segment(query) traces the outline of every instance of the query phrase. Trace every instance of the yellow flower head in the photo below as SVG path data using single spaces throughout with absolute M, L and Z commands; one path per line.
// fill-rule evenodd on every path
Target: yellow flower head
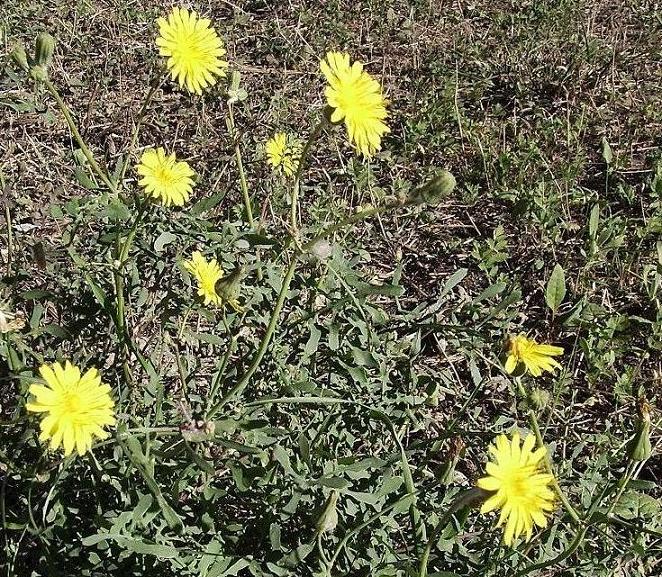
M 265 148 L 269 165 L 271 165 L 275 171 L 279 171 L 288 176 L 293 176 L 298 169 L 302 151 L 302 145 L 300 141 L 294 137 L 281 132 L 279 132 L 267 141 Z
M 195 279 L 198 285 L 198 290 L 197 294 L 203 298 L 205 305 L 213 304 L 218 305 L 222 303 L 222 299 L 217 293 L 216 288 L 216 284 L 223 276 L 223 271 L 216 259 L 212 259 L 208 262 L 199 251 L 194 251 L 190 260 L 184 262 L 184 267 Z
M 174 153 L 167 157 L 163 148 L 149 149 L 144 152 L 136 169 L 138 173 L 143 178 L 138 182 L 144 189 L 145 193 L 158 200 L 166 206 L 174 205 L 181 206 L 188 200 L 194 185 L 193 177 L 194 173 L 186 161 L 177 161 Z
M 227 303 L 237 312 L 242 312 L 243 310 L 238 301 L 238 297 L 241 280 L 245 274 L 243 267 L 240 267 L 225 277 L 223 271 L 216 259 L 206 260 L 199 251 L 194 251 L 190 260 L 184 262 L 184 267 L 196 280 L 198 287 L 198 295 L 202 297 L 205 305 L 223 305 Z
M 331 122 L 337 123 L 344 120 L 350 142 L 363 156 L 370 157 L 381 147 L 381 136 L 390 131 L 384 121 L 387 117 L 386 102 L 382 94 L 380 84 L 364 71 L 362 62 L 355 62 L 350 65 L 350 57 L 347 53 L 328 52 L 325 60 L 321 60 L 320 67 L 328 83 L 325 93 L 328 104 L 332 109 Z
M 561 365 L 552 357 L 562 355 L 564 351 L 563 348 L 545 344 L 538 344 L 535 340 L 527 338 L 525 335 L 521 334 L 509 338 L 507 346 L 508 352 L 505 368 L 508 373 L 513 373 L 519 364 L 523 364 L 528 371 L 535 377 L 540 376 L 543 371 L 553 372 L 555 368 L 561 368 Z
M 174 7 L 167 19 L 159 17 L 158 22 L 160 34 L 156 40 L 160 55 L 168 57 L 167 66 L 173 80 L 179 82 L 180 87 L 186 87 L 189 92 L 202 94 L 202 90 L 215 84 L 218 77 L 224 77 L 229 63 L 221 59 L 226 53 L 223 43 L 214 29 L 210 25 L 210 20 L 205 18 L 199 18 L 195 11 Z
M 546 516 L 554 509 L 554 494 L 549 486 L 554 480 L 553 476 L 541 471 L 541 462 L 546 453 L 546 449 L 542 447 L 534 451 L 535 439 L 534 435 L 528 435 L 520 448 L 520 434 L 515 432 L 510 442 L 505 435 L 497 436 L 495 445 L 491 445 L 489 449 L 495 460 L 487 463 L 486 469 L 488 476 L 478 480 L 477 487 L 495 493 L 482 504 L 481 513 L 486 513 L 498 508 L 501 511 L 497 526 L 506 524 L 503 539 L 505 544 L 510 546 L 514 539 L 525 533 L 527 542 L 531 538 L 534 524 L 544 528 L 547 524 Z
M 70 455 L 75 448 L 79 455 L 84 455 L 91 447 L 94 438 L 106 439 L 109 435 L 102 427 L 115 425 L 114 404 L 110 394 L 110 386 L 101 383 L 101 378 L 97 369 L 91 368 L 81 376 L 80 370 L 67 361 L 64 366 L 58 363 L 40 366 L 39 372 L 47 385 L 32 384 L 28 390 L 34 397 L 33 401 L 27 403 L 28 411 L 45 413 L 40 425 L 41 432 L 39 439 L 44 442 L 50 439 L 50 449 L 56 449 L 62 444 L 66 456 Z

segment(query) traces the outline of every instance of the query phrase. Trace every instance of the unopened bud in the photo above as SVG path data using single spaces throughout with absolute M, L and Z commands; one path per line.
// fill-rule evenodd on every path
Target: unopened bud
M 532 389 L 529 396 L 529 400 L 531 407 L 536 410 L 542 410 L 548 405 L 550 398 L 549 392 L 542 389 L 536 387 Z
M 459 461 L 464 455 L 466 450 L 466 446 L 462 439 L 458 436 L 456 436 L 451 439 L 446 458 L 435 471 L 435 475 L 439 482 L 446 485 L 452 483 L 455 473 L 456 467 Z
M 322 512 L 317 520 L 315 525 L 317 533 L 332 532 L 334 531 L 338 522 L 338 515 L 336 506 L 338 497 L 338 492 L 333 490 L 326 501 Z
M 652 453 L 652 449 L 650 437 L 651 428 L 650 405 L 644 399 L 640 399 L 638 406 L 638 417 L 636 423 L 636 430 L 635 434 L 628 444 L 627 449 L 629 457 L 633 460 L 638 461 L 642 461 L 648 459 Z
M 53 56 L 55 45 L 55 38 L 46 32 L 40 32 L 36 39 L 35 46 L 35 64 L 46 67 L 50 64 Z
M 40 82 L 45 82 L 48 78 L 48 72 L 46 67 L 42 65 L 34 65 L 30 70 L 30 75 L 35 81 Z
M 29 69 L 28 57 L 24 47 L 22 44 L 17 44 L 13 49 L 10 55 L 15 64 L 25 71 Z
M 218 280 L 215 286 L 216 293 L 225 301 L 230 302 L 237 299 L 240 293 L 242 280 L 246 275 L 246 270 L 242 265 L 233 270 L 230 274 Z
M 448 171 L 442 169 L 435 177 L 425 184 L 411 192 L 408 199 L 410 203 L 419 204 L 436 204 L 451 193 L 454 189 L 456 185 L 456 181 L 453 175 Z

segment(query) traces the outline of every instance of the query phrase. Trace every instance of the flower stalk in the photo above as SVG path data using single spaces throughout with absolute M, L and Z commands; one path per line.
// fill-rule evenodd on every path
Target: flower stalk
M 234 142 L 235 155 L 240 181 L 240 186 L 243 202 L 245 208 L 247 220 L 250 228 L 254 230 L 255 226 L 251 201 L 245 172 L 243 162 L 240 144 L 240 140 L 237 133 L 233 110 L 233 103 L 228 101 L 228 113 L 227 122 L 231 137 Z
M 90 149 L 82 138 L 69 109 L 53 83 L 48 79 L 44 79 L 43 84 L 56 102 L 62 113 L 75 140 L 83 153 L 91 168 L 109 190 L 113 193 L 117 193 L 117 187 L 110 179 L 105 171 L 99 165 Z
M 300 183 L 304 164 L 307 159 L 308 155 L 313 143 L 316 141 L 327 122 L 324 116 L 314 127 L 309 136 L 306 142 L 299 158 L 292 191 L 290 217 L 290 223 L 291 229 L 295 234 L 298 230 L 298 200 L 300 189 Z
M 564 508 L 576 524 L 582 524 L 581 517 L 569 501 L 560 486 L 553 470 L 549 456 L 546 452 L 543 458 L 543 464 L 547 473 L 551 475 L 553 479 L 551 485 Z M 541 432 L 536 413 L 533 409 L 529 409 L 528 413 L 528 417 L 531 428 L 536 438 L 537 443 L 539 447 L 546 447 Z M 516 376 L 515 380 L 518 391 L 522 398 L 529 401 L 529 394 L 526 390 L 520 378 Z
M 459 494 L 446 510 L 438 522 L 431 534 L 420 561 L 419 566 L 418 577 L 427 577 L 429 559 L 433 546 L 438 540 L 442 532 L 451 520 L 452 516 L 460 510 L 466 507 L 472 507 L 485 500 L 488 495 L 488 493 L 482 489 L 475 487 L 464 491 Z
M 258 368 L 271 341 L 279 321 L 281 312 L 285 303 L 291 282 L 294 276 L 299 258 L 295 255 L 292 259 L 283 277 L 281 288 L 266 331 L 264 335 L 249 367 L 241 379 L 207 412 L 206 419 L 210 420 L 229 402 L 241 394 Z

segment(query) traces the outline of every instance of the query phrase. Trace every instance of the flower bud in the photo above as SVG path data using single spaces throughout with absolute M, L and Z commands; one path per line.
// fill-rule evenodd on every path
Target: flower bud
M 453 175 L 449 171 L 443 170 L 432 179 L 422 186 L 411 192 L 408 199 L 410 203 L 419 204 L 436 204 L 451 193 L 454 189 L 456 185 L 456 181 Z
M 35 46 L 35 64 L 46 67 L 50 64 L 53 56 L 55 45 L 55 38 L 46 32 L 40 32 L 36 39 Z
M 463 440 L 459 436 L 455 436 L 450 440 L 450 444 L 447 452 L 445 461 L 441 463 L 439 467 L 435 471 L 435 476 L 442 484 L 447 485 L 453 482 L 455 474 L 456 467 L 459 461 L 465 454 L 466 450 L 466 446 Z
M 548 405 L 550 398 L 549 392 L 539 388 L 535 387 L 530 391 L 529 398 L 529 402 L 532 408 L 538 411 L 544 409 Z
M 228 275 L 218 280 L 215 286 L 217 294 L 226 300 L 231 298 L 235 298 L 239 295 L 241 282 L 246 273 L 244 267 L 241 266 L 236 268 Z
M 239 266 L 232 271 L 229 275 L 221 278 L 215 283 L 215 291 L 224 303 L 228 303 L 234 309 L 238 312 L 242 312 L 242 308 L 239 304 L 238 299 L 241 289 L 241 284 L 243 279 L 246 275 L 246 271 L 243 266 Z
M 17 44 L 13 49 L 10 55 L 15 64 L 25 71 L 29 69 L 28 57 L 24 47 L 22 44 Z
M 48 72 L 46 67 L 42 65 L 34 65 L 30 70 L 30 75 L 35 81 L 39 82 L 43 82 L 48 79 Z
M 338 497 L 338 492 L 333 490 L 325 502 L 322 512 L 316 522 L 315 526 L 318 534 L 326 532 L 333 532 L 338 522 L 338 515 L 336 506 Z
M 652 453 L 652 449 L 650 437 L 651 428 L 650 405 L 644 399 L 640 399 L 638 406 L 638 417 L 636 423 L 636 430 L 635 434 L 628 444 L 627 448 L 628 456 L 635 461 L 642 461 L 648 459 Z

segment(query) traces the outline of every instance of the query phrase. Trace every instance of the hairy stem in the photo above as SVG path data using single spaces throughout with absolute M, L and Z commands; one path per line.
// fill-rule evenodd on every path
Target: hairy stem
M 262 339 L 258 349 L 248 369 L 241 379 L 221 398 L 219 402 L 210 409 L 207 414 L 207 419 L 211 419 L 217 414 L 220 409 L 237 396 L 241 394 L 258 368 L 270 343 L 280 318 L 280 314 L 286 300 L 288 291 L 297 266 L 298 259 L 295 255 L 292 259 L 284 275 L 281 288 L 266 331 Z
M 307 140 L 300 156 L 296 172 L 292 191 L 290 217 L 290 223 L 292 231 L 298 231 L 298 218 L 297 214 L 298 208 L 298 200 L 300 189 L 300 184 L 303 168 L 312 145 L 319 135 L 326 123 L 326 119 L 323 119 L 317 123 L 311 132 Z
M 5 202 L 5 219 L 7 238 L 7 249 L 6 272 L 7 276 L 11 276 L 11 269 L 13 258 L 13 235 L 11 215 L 8 193 Z M 0 169 L 0 195 L 4 194 L 6 186 L 3 173 Z
M 545 562 L 536 563 L 531 565 L 516 573 L 514 577 L 521 577 L 533 571 L 547 568 L 563 561 L 572 555 L 576 551 L 583 541 L 589 526 L 587 524 L 579 529 L 573 540 L 566 550 L 561 553 L 557 556 Z
M 117 189 L 115 185 L 108 176 L 106 172 L 102 169 L 95 159 L 90 149 L 82 138 L 69 109 L 55 86 L 50 80 L 46 79 L 44 84 L 51 95 L 55 100 L 64 116 L 72 135 L 86 158 L 91 168 L 104 184 L 111 192 L 116 193 Z
M 421 558 L 419 566 L 418 577 L 427 577 L 428 573 L 428 564 L 431 551 L 434 545 L 438 540 L 443 530 L 448 524 L 455 513 L 461 509 L 471 506 L 485 499 L 486 492 L 480 488 L 474 487 L 459 494 L 444 513 L 431 534 Z
M 326 572 L 329 577 L 337 559 L 348 543 L 355 535 L 368 526 L 400 505 L 405 501 L 413 497 L 409 494 L 408 494 L 391 504 L 385 507 L 380 511 L 359 525 L 348 532 L 343 538 L 336 548 L 326 567 Z
M 569 501 L 561 488 L 555 475 L 547 452 L 544 453 L 543 462 L 546 472 L 552 476 L 552 485 L 560 501 L 567 512 L 573 520 L 575 524 L 582 524 L 581 517 Z M 537 416 L 534 410 L 530 409 L 528 412 L 528 419 L 537 441 L 538 446 L 542 448 L 545 447 L 544 441 L 540 429 Z M 529 397 L 528 393 L 522 383 L 520 378 L 515 378 L 517 389 L 522 398 L 528 401 Z
M 233 112 L 233 107 L 232 103 L 228 103 L 228 126 L 230 130 L 231 136 L 234 142 L 235 155 L 240 179 L 240 186 L 244 205 L 249 225 L 252 230 L 254 227 L 254 221 L 251 202 L 243 163 L 239 139 L 236 133 L 236 127 Z
M 560 486 L 552 468 L 551 462 L 547 453 L 544 454 L 543 461 L 546 470 L 553 478 L 552 484 L 555 491 L 564 508 L 576 524 L 581 524 L 582 522 L 578 513 L 569 501 Z M 545 447 L 543 439 L 540 430 L 536 414 L 533 410 L 529 410 L 529 421 L 534 432 L 539 447 Z
M 131 140 L 118 177 L 117 183 L 118 187 L 122 186 L 130 160 L 132 154 L 138 140 L 139 132 L 143 122 L 149 105 L 152 101 L 154 95 L 163 83 L 164 77 L 159 75 L 152 82 L 149 90 L 142 104 L 132 133 Z

